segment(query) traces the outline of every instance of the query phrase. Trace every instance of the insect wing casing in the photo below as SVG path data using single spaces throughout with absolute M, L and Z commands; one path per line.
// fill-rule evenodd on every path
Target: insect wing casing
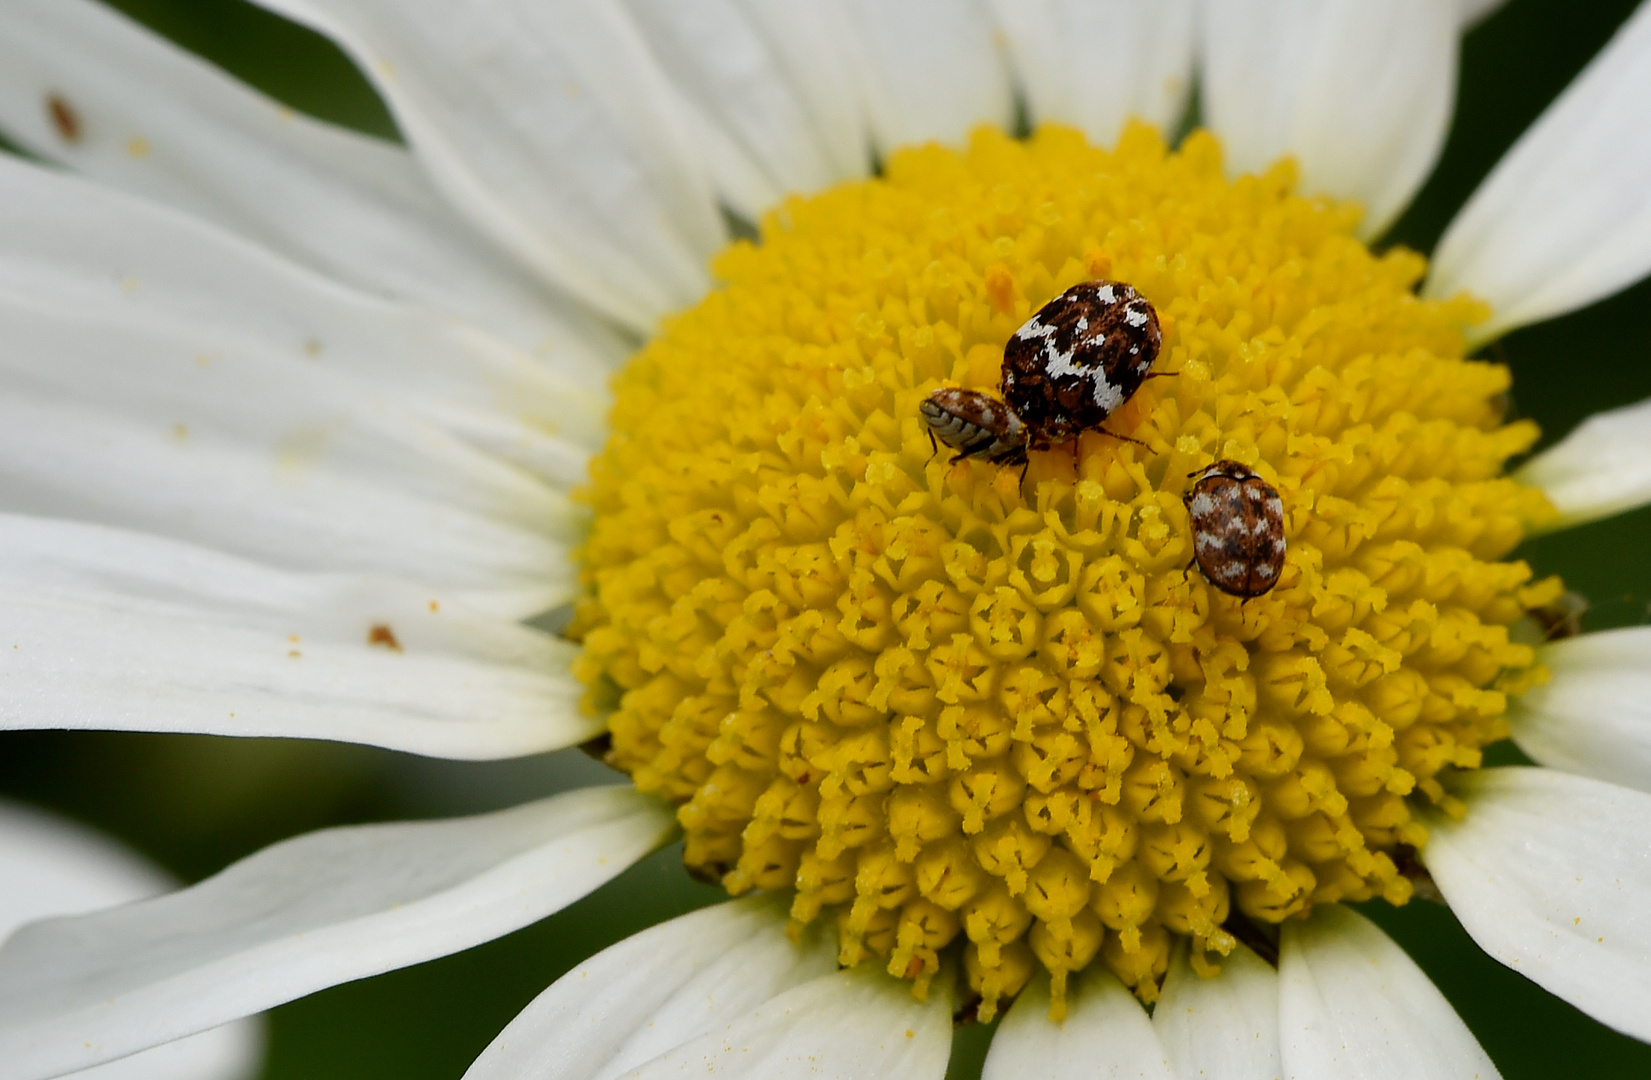
M 1219 461 L 1196 474 L 1184 498 L 1192 529 L 1195 561 L 1211 585 L 1227 594 L 1247 599 L 1264 595 L 1276 585 L 1283 569 L 1286 547 L 1282 501 L 1275 488 L 1246 467 L 1234 461 Z
M 1002 369 L 1002 389 L 1005 402 L 1021 417 L 1034 448 L 1074 439 L 1085 430 L 1097 428 L 1139 389 L 1161 349 L 1162 335 L 1155 309 L 1135 288 L 1120 282 L 1101 280 L 1078 284 L 1048 303 L 1017 330 L 1006 345 Z

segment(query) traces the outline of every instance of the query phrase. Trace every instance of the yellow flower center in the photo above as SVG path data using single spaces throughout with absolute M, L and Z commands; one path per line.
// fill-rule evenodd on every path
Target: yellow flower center
M 1067 974 L 1098 960 L 1150 1002 L 1176 937 L 1189 939 L 1197 965 L 1319 902 L 1412 895 L 1402 868 L 1426 839 L 1416 800 L 1460 813 L 1440 774 L 1479 765 L 1482 746 L 1505 736 L 1504 701 L 1541 674 L 1507 627 L 1560 590 L 1504 557 L 1549 506 L 1500 472 L 1537 434 L 1531 423 L 1502 424 L 1505 368 L 1463 358 L 1463 328 L 1486 314 L 1473 300 L 1423 301 L 1412 291 L 1426 264 L 1409 250 L 1375 255 L 1352 235 L 1358 208 L 1294 195 L 1291 165 L 1228 182 L 1214 137 L 1196 133 L 1173 153 L 1145 126 L 1104 152 L 1067 128 L 1045 127 L 1023 142 L 983 129 L 962 152 L 927 145 L 893 154 L 882 177 L 787 201 L 763 220 L 760 243 L 734 243 L 714 264 L 722 286 L 666 326 L 617 379 L 611 442 L 594 465 L 592 534 L 582 556 L 589 593 L 575 623 L 591 708 L 612 711 L 610 762 L 679 806 L 688 868 L 732 891 L 794 889 L 794 921 L 835 918 L 844 964 L 874 958 L 924 991 L 953 948 L 987 1018 L 1041 966 L 1053 977 L 1057 1013 Z M 1005 342 L 1038 307 L 1074 284 L 1103 276 L 1132 284 L 1157 308 L 1165 333 L 1157 373 L 1106 425 L 1140 444 L 1095 433 L 1031 457 L 1029 471 L 934 452 L 918 404 L 941 385 L 996 392 Z M 1289 554 L 1276 588 L 1248 602 L 1213 589 L 1196 568 L 1184 495 L 1189 475 L 1220 458 L 1248 465 L 1282 495 Z

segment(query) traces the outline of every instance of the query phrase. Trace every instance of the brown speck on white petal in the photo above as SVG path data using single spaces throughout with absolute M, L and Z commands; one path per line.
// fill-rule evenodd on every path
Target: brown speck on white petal
M 82 122 L 78 112 L 61 94 L 53 93 L 46 96 L 45 103 L 46 111 L 53 128 L 62 141 L 70 145 L 75 145 L 80 142 L 84 134 Z
M 398 653 L 404 651 L 392 629 L 386 624 L 374 624 L 368 632 L 368 643 L 373 646 L 382 647 Z

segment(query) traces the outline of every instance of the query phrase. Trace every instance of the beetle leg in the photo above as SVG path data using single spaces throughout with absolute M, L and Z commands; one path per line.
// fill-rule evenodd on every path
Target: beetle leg
M 1148 445 L 1144 441 L 1128 436 L 1119 434 L 1111 431 L 1103 427 L 1098 427 L 1093 429 L 1100 433 L 1122 441 L 1132 443 L 1144 447 Z

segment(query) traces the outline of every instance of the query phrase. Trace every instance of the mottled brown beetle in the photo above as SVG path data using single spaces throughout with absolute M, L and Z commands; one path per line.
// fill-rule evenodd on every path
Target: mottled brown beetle
M 1095 429 L 1118 438 L 1134 441 L 1101 428 L 1101 424 L 1140 388 L 1160 350 L 1162 337 L 1156 310 L 1133 287 L 1116 281 L 1098 280 L 1075 285 L 1047 304 L 1017 330 L 1006 345 L 1002 369 L 1002 392 L 1006 402 L 1026 427 L 1029 448 L 1042 450 L 1077 438 L 1083 431 Z
M 933 392 L 918 406 L 927 425 L 932 445 L 938 440 L 957 452 L 952 462 L 975 456 L 999 464 L 1026 464 L 1026 430 L 1019 417 L 1003 403 L 983 393 L 957 388 L 942 388 Z
M 1222 592 L 1248 600 L 1265 594 L 1276 585 L 1283 567 L 1286 548 L 1282 502 L 1275 488 L 1241 463 L 1222 459 L 1192 475 L 1193 482 L 1183 498 L 1188 511 L 1193 533 L 1194 559 L 1210 584 Z

